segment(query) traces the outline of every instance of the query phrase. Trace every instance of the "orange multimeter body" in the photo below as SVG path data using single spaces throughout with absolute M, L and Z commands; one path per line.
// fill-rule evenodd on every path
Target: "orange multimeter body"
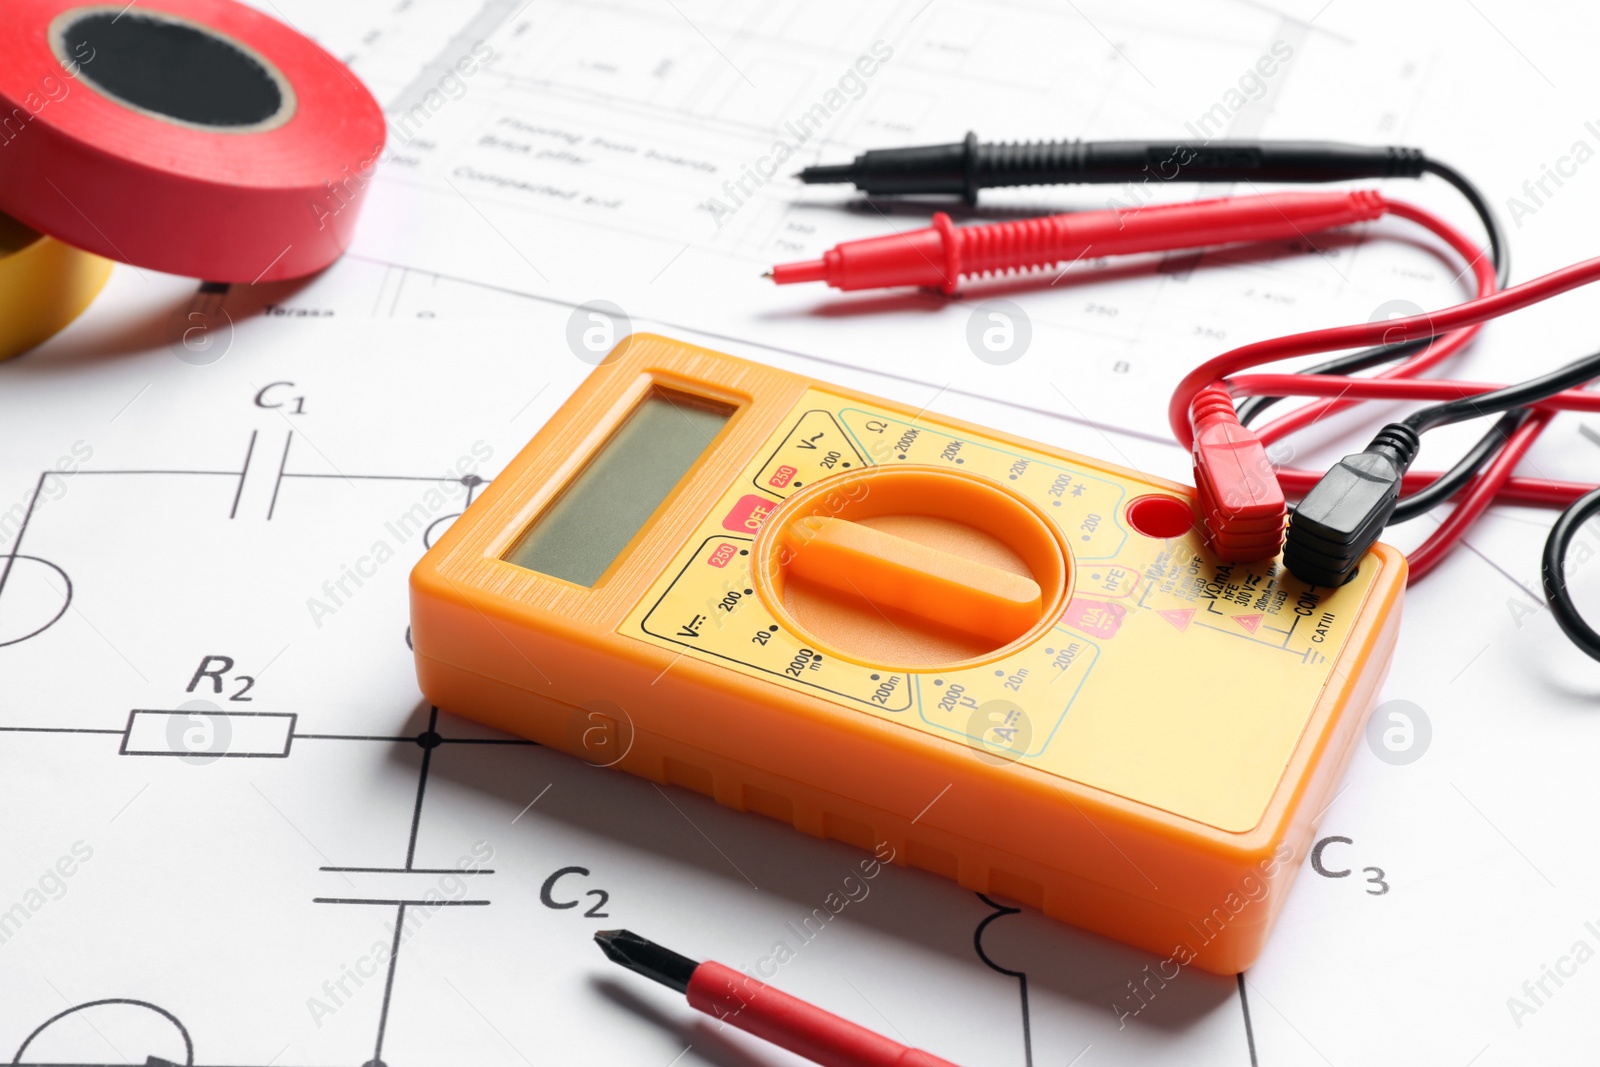
M 411 578 L 412 637 L 421 689 L 436 705 L 605 765 L 682 787 L 1041 909 L 1053 916 L 1208 971 L 1235 973 L 1255 960 L 1376 695 L 1394 647 L 1406 564 L 1397 550 L 1378 544 L 1343 588 L 1305 587 L 1278 563 L 1220 564 L 1204 548 L 1189 487 L 661 337 L 627 337 L 416 566 Z

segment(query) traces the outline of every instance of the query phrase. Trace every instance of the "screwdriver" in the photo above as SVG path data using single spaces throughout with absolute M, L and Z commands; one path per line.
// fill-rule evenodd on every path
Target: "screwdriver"
M 1089 256 L 1102 257 L 1251 242 L 1307 238 L 1310 234 L 1378 218 L 1386 212 L 1384 197 L 1376 191 L 1296 192 L 1221 198 L 1166 205 L 1088 211 L 957 228 L 946 213 L 936 213 L 928 228 L 842 243 L 825 252 L 821 259 L 777 265 L 765 275 L 780 285 L 819 281 L 844 291 L 914 285 L 954 294 L 962 277 L 982 277 L 1049 268 Z
M 598 931 L 593 937 L 609 960 L 686 995 L 690 1006 L 825 1067 L 957 1067 L 948 1061 L 918 1049 L 908 1047 L 769 986 L 737 970 L 713 961 L 696 962 L 627 930 Z

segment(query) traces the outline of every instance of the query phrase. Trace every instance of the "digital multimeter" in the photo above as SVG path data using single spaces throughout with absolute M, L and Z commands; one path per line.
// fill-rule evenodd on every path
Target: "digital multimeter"
M 1342 588 L 1306 587 L 1277 563 L 1221 564 L 1204 547 L 1191 488 L 655 335 L 627 337 L 415 567 L 411 580 L 412 636 L 421 691 L 436 705 L 576 755 L 716 799 L 1033 906 L 1055 917 L 1219 974 L 1239 971 L 1255 960 L 1386 672 L 1396 637 L 1406 564 L 1397 550 L 1378 544 Z

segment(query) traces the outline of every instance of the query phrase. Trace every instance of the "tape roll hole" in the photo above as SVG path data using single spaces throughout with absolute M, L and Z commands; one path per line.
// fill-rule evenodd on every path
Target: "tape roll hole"
M 72 9 L 58 16 L 51 28 L 52 43 L 63 66 L 104 95 L 133 110 L 179 124 L 227 132 L 254 132 L 282 124 L 294 110 L 293 92 L 283 78 L 264 58 L 211 28 L 169 15 L 95 6 Z

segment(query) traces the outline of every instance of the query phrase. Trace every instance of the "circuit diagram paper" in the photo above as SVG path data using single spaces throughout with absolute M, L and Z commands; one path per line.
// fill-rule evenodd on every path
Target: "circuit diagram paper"
M 1590 847 L 1593 754 L 1600 739 L 1592 665 L 1563 642 L 1537 590 L 1547 513 L 1498 508 L 1408 601 L 1399 650 L 1381 705 L 1419 731 L 1409 762 L 1361 742 L 1262 960 L 1238 981 L 1189 970 L 1163 978 L 1154 958 L 920 872 L 889 865 L 865 878 L 859 851 L 492 733 L 421 701 L 411 669 L 405 579 L 410 567 L 591 369 L 571 339 L 601 300 L 615 329 L 647 329 L 1186 481 L 1187 457 L 1166 439 L 1163 406 L 1183 368 L 1250 339 L 1459 300 L 1458 268 L 1389 223 L 1312 244 L 1108 264 L 974 286 L 955 299 L 774 289 L 759 273 L 847 239 L 924 225 L 934 205 L 870 202 L 788 180 L 800 166 L 887 144 L 1044 137 L 1283 136 L 1420 144 L 1479 178 L 1512 228 L 1517 281 L 1594 252 L 1600 168 L 1586 169 L 1599 80 L 1581 50 L 1586 14 L 1490 4 L 1399 10 L 1374 4 L 1153 6 L 950 2 L 738 3 L 262 2 L 352 64 L 387 109 L 391 135 L 351 254 L 313 280 L 199 292 L 196 282 L 118 266 L 103 297 L 61 336 L 0 372 L 0 1053 L 20 1063 L 245 1065 L 610 1063 L 730 1065 L 799 1063 L 609 965 L 589 940 L 596 929 L 625 926 L 734 967 L 777 962 L 782 988 L 963 1065 L 1500 1063 L 1581 1062 L 1600 995 L 1600 861 Z M 1462 377 L 1510 380 L 1585 352 L 1593 297 L 1577 296 L 1487 332 L 1458 365 Z M 964 222 L 1199 190 L 1023 189 L 953 212 Z M 1546 477 L 1594 480 L 1600 425 L 1564 415 L 1529 457 Z M 1031 340 L 1012 363 L 977 358 L 968 324 L 991 299 L 1019 309 Z M 1304 463 L 1327 462 L 1357 418 L 1294 439 Z M 1448 188 L 1396 182 L 1393 189 L 1470 223 Z M 1574 566 L 1580 598 L 1600 590 L 1600 568 Z M 211 332 L 201 351 L 181 343 L 196 314 Z M 1425 518 L 1396 532 L 1403 548 L 1431 529 Z

